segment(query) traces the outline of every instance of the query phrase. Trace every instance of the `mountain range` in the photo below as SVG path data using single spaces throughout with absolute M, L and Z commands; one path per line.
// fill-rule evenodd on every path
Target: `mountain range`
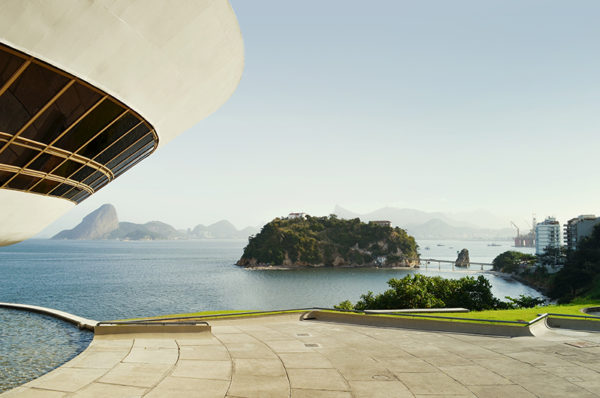
M 115 207 L 110 204 L 105 204 L 86 216 L 75 228 L 68 230 L 63 230 L 50 239 L 86 240 L 106 239 L 127 240 L 165 240 L 188 239 L 245 239 L 259 231 L 255 228 L 249 227 L 239 230 L 226 219 L 207 226 L 200 224 L 192 229 L 178 230 L 168 224 L 158 221 L 152 221 L 142 224 L 127 222 L 119 222 Z
M 369 213 L 363 214 L 356 213 L 336 205 L 332 213 L 343 219 L 359 218 L 363 221 L 388 220 L 394 225 L 405 229 L 411 235 L 418 239 L 445 239 L 468 240 L 511 240 L 514 234 L 514 230 L 510 228 L 485 228 L 454 218 L 450 215 L 440 212 L 428 212 L 412 209 L 388 207 L 382 208 Z M 490 224 L 498 225 L 498 221 L 494 222 L 495 217 L 489 213 L 479 212 L 480 217 Z
M 81 239 L 158 240 L 193 239 L 246 239 L 251 235 L 258 233 L 259 229 L 253 227 L 249 227 L 239 230 L 227 220 L 222 220 L 209 225 L 199 224 L 193 228 L 185 229 L 176 229 L 170 225 L 159 221 L 152 221 L 142 224 L 127 222 L 119 222 L 115 207 L 110 204 L 105 204 L 89 214 L 74 229 L 64 230 L 55 235 L 51 239 Z M 340 218 L 347 219 L 359 218 L 363 221 L 388 220 L 395 226 L 403 228 L 411 235 L 418 239 L 492 240 L 511 240 L 515 232 L 510 228 L 485 228 L 456 218 L 456 216 L 440 212 L 427 212 L 413 209 L 386 207 L 364 214 L 355 213 L 340 206 L 335 206 L 333 213 Z M 478 218 L 488 225 L 498 225 L 494 220 L 494 216 L 484 212 L 478 212 Z

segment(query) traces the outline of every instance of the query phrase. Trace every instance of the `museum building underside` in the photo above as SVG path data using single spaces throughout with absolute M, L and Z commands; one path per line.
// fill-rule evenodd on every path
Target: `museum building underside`
M 75 203 L 79 203 L 152 153 L 158 147 L 158 136 L 151 124 L 127 106 L 101 90 L 74 76 L 29 55 L 0 43 L 0 189 L 5 189 L 63 198 Z

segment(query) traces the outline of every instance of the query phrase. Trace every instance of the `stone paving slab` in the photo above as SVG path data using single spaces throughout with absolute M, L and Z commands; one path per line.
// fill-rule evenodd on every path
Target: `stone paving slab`
M 5 393 L 0 397 L 215 397 L 355 398 L 368 397 L 402 398 L 415 397 L 543 398 L 562 397 L 600 397 L 600 348 L 588 345 L 600 342 L 600 333 L 549 331 L 540 336 L 507 338 L 388 328 L 314 321 L 302 321 L 294 314 L 255 318 L 243 318 L 211 321 L 212 332 L 98 335 L 84 352 L 61 367 L 23 386 Z

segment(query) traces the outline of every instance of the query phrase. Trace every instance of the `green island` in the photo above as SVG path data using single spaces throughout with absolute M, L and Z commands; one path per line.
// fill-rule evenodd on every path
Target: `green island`
M 357 218 L 349 220 L 339 219 L 334 215 L 325 217 L 277 218 L 265 225 L 257 235 L 251 237 L 237 265 L 251 268 L 262 267 L 276 268 L 313 267 L 413 267 L 418 265 L 419 261 L 418 247 L 413 237 L 408 235 L 405 230 L 375 223 L 364 223 Z

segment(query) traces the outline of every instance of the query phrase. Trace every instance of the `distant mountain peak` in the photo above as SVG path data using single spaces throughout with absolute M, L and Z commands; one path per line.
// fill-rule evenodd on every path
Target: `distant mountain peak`
M 80 224 L 70 230 L 63 230 L 51 239 L 84 239 L 88 240 L 99 239 L 142 240 L 202 239 L 245 239 L 259 231 L 255 228 L 248 227 L 240 231 L 228 220 L 221 220 L 208 226 L 200 224 L 191 230 L 177 230 L 172 226 L 160 221 L 151 221 L 144 224 L 138 224 L 130 222 L 119 222 L 115 207 L 110 204 L 104 204 L 83 218 Z
M 115 207 L 111 204 L 104 204 L 83 218 L 80 224 L 70 230 L 64 230 L 55 235 L 52 239 L 77 239 L 81 240 L 94 239 L 101 239 L 107 234 L 115 230 L 119 227 L 119 223 L 117 213 Z
M 406 208 L 398 208 L 387 206 L 365 214 L 357 214 L 338 205 L 334 207 L 334 214 L 341 218 L 359 218 L 363 221 L 388 220 L 394 225 L 405 229 L 412 235 L 420 239 L 510 239 L 512 232 L 509 228 L 496 229 L 483 226 L 476 226 L 463 220 L 459 220 L 451 216 L 441 212 L 427 212 L 419 210 Z M 472 214 L 478 214 L 480 219 L 492 219 L 493 215 L 482 210 L 478 210 Z M 486 214 L 490 216 L 486 218 L 482 216 Z

